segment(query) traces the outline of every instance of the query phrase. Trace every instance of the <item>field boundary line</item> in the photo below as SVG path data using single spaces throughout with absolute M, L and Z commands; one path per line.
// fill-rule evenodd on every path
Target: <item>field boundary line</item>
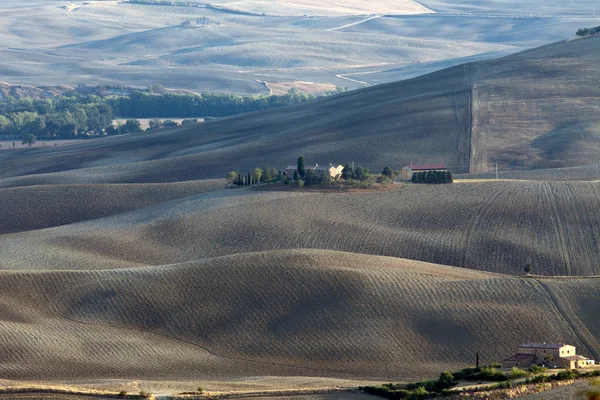
M 560 299 L 558 294 L 553 290 L 550 287 L 547 283 L 540 279 L 534 279 L 545 291 L 559 313 L 571 328 L 575 334 L 586 347 L 589 352 L 593 355 L 596 360 L 600 359 L 600 352 L 597 350 L 600 346 L 592 334 L 588 331 L 586 326 L 576 315 L 568 300 L 564 301 Z M 560 291 L 560 288 L 555 290 Z

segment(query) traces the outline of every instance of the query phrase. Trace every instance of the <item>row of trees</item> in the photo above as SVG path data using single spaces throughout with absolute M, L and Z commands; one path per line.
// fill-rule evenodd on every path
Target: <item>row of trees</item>
M 447 171 L 430 171 L 414 172 L 412 176 L 412 183 L 440 184 L 451 183 L 453 182 L 453 175 L 451 171 L 445 170 Z
M 592 35 L 600 33 L 600 26 L 596 26 L 598 27 L 586 28 L 579 28 L 576 33 L 577 36 L 585 36 Z
M 302 92 L 292 88 L 287 94 L 276 96 L 261 95 L 257 96 L 244 96 L 232 94 L 220 94 L 203 92 L 199 95 L 191 94 L 187 95 L 168 93 L 158 94 L 143 92 L 135 92 L 129 95 L 109 99 L 108 103 L 114 110 L 115 114 L 125 117 L 144 118 L 150 118 L 158 116 L 169 117 L 225 117 L 243 113 L 280 107 L 303 102 L 316 98 L 316 96 Z
M 48 137 L 70 138 L 81 135 L 109 135 L 135 132 L 139 131 L 134 122 L 136 118 L 169 117 L 184 117 L 182 124 L 198 123 L 197 117 L 224 117 L 246 112 L 261 110 L 299 103 L 316 97 L 293 88 L 287 94 L 279 96 L 247 96 L 205 93 L 198 95 L 186 95 L 167 93 L 158 93 L 150 88 L 147 92 L 137 91 L 125 96 L 81 95 L 75 92 L 70 95 L 44 99 L 25 98 L 18 100 L 10 96 L 4 101 L 0 102 L 0 135 Z M 177 125 L 173 120 L 162 121 L 155 119 L 150 122 L 150 130 Z M 117 116 L 130 119 L 122 126 L 113 126 L 113 121 Z
M 153 119 L 149 121 L 149 125 L 148 130 L 154 130 L 171 127 L 175 127 L 179 125 L 176 121 L 169 119 L 163 120 L 157 119 Z M 181 125 L 188 125 L 197 123 L 200 121 L 196 118 L 182 119 Z
M 244 174 L 237 171 L 233 171 L 227 174 L 226 178 L 228 183 L 240 186 L 247 186 L 260 183 L 271 183 L 282 182 L 286 185 L 293 181 L 298 187 L 314 185 L 330 185 L 335 179 L 341 179 L 346 181 L 363 183 L 368 182 L 373 182 L 373 178 L 370 174 L 368 169 L 359 165 L 355 167 L 351 164 L 347 164 L 343 169 L 340 177 L 332 177 L 328 170 L 318 171 L 310 169 L 306 169 L 304 157 L 300 156 L 297 160 L 297 167 L 292 176 L 287 176 L 287 173 L 267 165 L 262 168 L 258 167 Z M 386 166 L 382 171 L 380 179 L 381 182 L 393 180 L 394 172 L 391 168 Z
M 258 167 L 253 170 L 246 173 L 245 174 L 238 171 L 233 171 L 227 174 L 226 179 L 229 184 L 233 184 L 239 186 L 248 186 L 260 183 L 275 183 L 287 179 L 284 173 L 269 165 L 265 165 L 264 167 Z

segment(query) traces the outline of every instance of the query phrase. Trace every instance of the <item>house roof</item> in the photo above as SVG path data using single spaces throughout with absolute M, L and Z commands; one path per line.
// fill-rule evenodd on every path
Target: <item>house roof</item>
M 536 355 L 530 354 L 525 354 L 519 353 L 501 361 L 531 361 L 535 360 Z
M 533 348 L 552 349 L 558 349 L 567 345 L 563 343 L 538 343 L 533 342 L 529 343 L 522 344 L 518 347 L 529 348 Z
M 587 360 L 589 359 L 580 355 L 575 355 L 573 356 L 569 356 L 561 357 L 559 358 L 565 359 L 570 361 Z
M 405 167 L 414 171 L 423 170 L 444 170 L 448 167 L 442 164 L 428 164 L 418 165 L 414 164 L 416 165 L 412 165 Z

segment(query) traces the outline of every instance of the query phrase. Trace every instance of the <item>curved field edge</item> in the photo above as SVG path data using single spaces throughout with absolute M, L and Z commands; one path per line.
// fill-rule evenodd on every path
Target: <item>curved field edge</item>
M 471 365 L 478 350 L 486 363 L 502 359 L 524 340 L 568 341 L 583 349 L 584 345 L 547 294 L 535 281 L 405 260 L 328 251 L 298 250 L 237 255 L 177 265 L 120 270 L 73 272 L 29 272 L 0 274 L 0 329 L 2 362 L 0 368 L 4 377 L 17 379 L 28 376 L 51 377 L 63 374 L 84 378 L 98 378 L 123 374 L 130 377 L 188 376 L 238 378 L 261 375 L 290 376 L 318 376 L 342 378 L 398 380 L 438 375 L 440 371 Z M 589 280 L 591 286 L 597 289 L 599 280 Z

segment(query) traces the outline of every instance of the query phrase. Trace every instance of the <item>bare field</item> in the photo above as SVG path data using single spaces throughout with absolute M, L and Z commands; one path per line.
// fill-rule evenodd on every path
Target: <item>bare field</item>
M 23 231 L 40 229 L 103 217 L 145 207 L 170 200 L 190 196 L 221 189 L 225 186 L 225 180 L 208 180 L 177 183 L 157 184 L 146 184 L 61 185 L 34 186 L 19 188 L 0 189 L 0 234 Z
M 218 379 L 234 381 L 254 376 L 317 376 L 358 380 L 397 380 L 437 375 L 440 371 L 470 365 L 477 349 L 488 363 L 500 359 L 525 337 L 541 340 L 565 340 L 578 346 L 585 355 L 589 352 L 542 286 L 534 279 L 516 278 L 406 260 L 327 251 L 305 250 L 245 254 L 167 266 L 106 271 L 10 272 L 0 273 L 0 297 L 1 375 L 12 380 L 33 377 L 87 379 L 118 377 L 133 379 L 198 379 L 211 390 L 210 382 Z M 591 280 L 586 283 L 597 289 L 599 280 Z M 567 287 L 565 298 L 570 299 L 573 294 Z
M 323 193 L 307 191 L 278 192 L 231 189 L 188 197 L 91 221 L 43 230 L 0 236 L 0 265 L 5 269 L 53 269 L 58 265 L 63 269 L 89 269 L 168 264 L 232 254 L 268 250 L 307 248 L 336 250 L 367 254 L 391 256 L 521 276 L 525 264 L 532 263 L 534 275 L 595 275 L 599 273 L 595 255 L 600 241 L 598 201 L 600 196 L 598 184 L 586 182 L 486 182 L 438 186 L 418 185 L 401 186 L 387 191 L 359 193 Z M 84 216 L 92 203 L 71 205 L 72 214 Z M 21 219 L 6 213 L 7 225 L 18 227 Z M 126 191 L 121 195 L 117 198 L 127 199 Z
M 0 52 L 0 77 L 12 83 L 33 85 L 94 84 L 148 86 L 159 83 L 170 88 L 251 94 L 266 94 L 262 81 L 307 81 L 354 89 L 420 75 L 448 66 L 461 57 L 478 57 L 489 59 L 499 52 L 509 53 L 551 42 L 571 38 L 578 27 L 599 25 L 600 19 L 592 14 L 591 0 L 538 6 L 532 1 L 517 7 L 499 2 L 442 2 L 390 1 L 238 0 L 223 0 L 216 3 L 199 3 L 197 7 L 165 6 L 129 3 L 125 1 L 37 1 L 17 2 L 8 0 L 2 2 L 0 17 L 0 40 L 7 45 Z M 182 28 L 181 23 L 203 16 L 211 17 L 211 26 L 200 29 Z M 367 74 L 355 77 L 358 68 Z

